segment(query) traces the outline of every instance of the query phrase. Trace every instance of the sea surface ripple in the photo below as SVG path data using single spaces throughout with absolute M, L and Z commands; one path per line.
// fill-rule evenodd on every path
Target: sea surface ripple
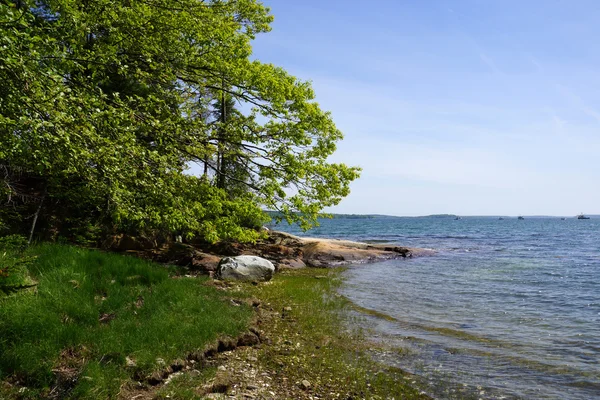
M 364 323 L 373 338 L 396 350 L 374 354 L 382 361 L 414 373 L 428 392 L 437 398 L 536 399 L 600 399 L 600 218 L 585 220 L 552 218 L 500 219 L 491 217 L 435 218 L 396 218 L 378 217 L 369 219 L 343 219 L 322 220 L 320 227 L 306 233 L 307 236 L 338 238 L 360 241 L 393 243 L 398 245 L 435 249 L 435 256 L 395 260 L 347 268 L 342 293 L 360 308 L 372 310 Z M 303 234 L 292 227 L 278 226 L 276 229 Z

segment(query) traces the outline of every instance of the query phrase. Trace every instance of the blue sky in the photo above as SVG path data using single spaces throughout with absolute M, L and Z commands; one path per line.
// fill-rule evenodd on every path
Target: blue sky
M 330 212 L 346 213 L 375 213 L 395 215 L 421 215 L 439 213 L 467 215 L 573 215 L 580 212 L 600 213 L 600 1 L 498 1 L 476 0 L 455 1 L 379 0 L 364 1 L 346 0 L 265 0 L 275 17 L 272 32 L 260 35 L 254 43 L 254 58 L 281 66 L 300 79 L 312 81 L 321 108 L 331 111 L 335 121 L 346 137 L 331 160 L 363 167 L 362 177 L 352 185 L 352 193 Z

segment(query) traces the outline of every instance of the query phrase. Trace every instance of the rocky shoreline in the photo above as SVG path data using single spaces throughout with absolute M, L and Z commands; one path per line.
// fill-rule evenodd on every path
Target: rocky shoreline
M 381 399 L 399 398 L 429 400 L 429 396 L 412 386 L 416 377 L 399 369 L 381 365 L 369 358 L 366 352 L 375 346 L 382 351 L 386 350 L 378 344 L 362 342 L 361 337 L 342 327 L 345 300 L 331 294 L 338 271 L 307 269 L 283 269 L 278 279 L 256 285 L 245 282 L 207 280 L 205 284 L 231 295 L 230 301 L 241 306 L 245 304 L 253 308 L 255 316 L 248 331 L 237 338 L 221 338 L 203 350 L 188 355 L 150 376 L 129 382 L 122 386 L 119 400 L 152 400 L 168 398 L 191 398 L 221 400 L 248 400 L 257 399 L 270 400 Z M 241 292 L 245 295 L 242 300 L 238 297 Z
M 221 242 L 216 244 L 196 242 L 185 243 L 173 242 L 157 246 L 140 239 L 126 236 L 114 237 L 102 247 L 112 250 L 128 252 L 162 263 L 173 264 L 188 268 L 192 273 L 214 275 L 221 258 L 243 255 L 250 255 L 262 257 L 272 262 L 277 270 L 288 269 L 296 269 L 308 267 L 327 268 L 355 264 L 363 264 L 398 258 L 406 258 L 434 254 L 431 250 L 381 244 L 372 244 L 335 239 L 301 237 L 278 231 L 268 231 L 266 237 L 254 243 Z
M 278 231 L 268 231 L 264 238 L 250 245 L 230 242 L 214 244 L 173 242 L 145 249 L 139 245 L 127 248 L 140 240 L 126 237 L 114 241 L 110 249 L 131 253 L 163 263 L 179 265 L 185 268 L 185 276 L 202 275 L 214 276 L 219 264 L 224 257 L 257 256 L 271 261 L 280 275 L 280 279 L 255 286 L 237 282 L 210 280 L 205 283 L 231 293 L 246 292 L 252 296 L 247 299 L 256 314 L 248 335 L 252 340 L 222 340 L 196 357 L 189 355 L 183 362 L 123 387 L 120 399 L 148 400 L 171 395 L 179 390 L 178 386 L 188 386 L 192 394 L 207 399 L 315 399 L 364 398 L 368 392 L 387 391 L 390 385 L 404 387 L 409 398 L 429 399 L 424 393 L 406 386 L 414 380 L 411 375 L 399 370 L 389 370 L 370 361 L 364 356 L 347 364 L 348 372 L 331 370 L 337 362 L 309 366 L 317 359 L 341 352 L 354 355 L 365 354 L 364 349 L 375 345 L 356 342 L 353 336 L 345 337 L 344 329 L 322 321 L 318 329 L 310 321 L 315 314 L 304 310 L 312 302 L 320 302 L 336 271 L 311 270 L 370 263 L 398 258 L 408 258 L 434 254 L 431 250 L 381 244 L 370 244 L 345 240 L 301 237 Z M 283 294 L 265 296 L 265 292 L 283 284 L 282 280 L 297 279 L 304 276 L 311 291 L 318 286 L 322 288 L 301 302 Z M 338 387 L 338 379 L 347 379 L 366 366 L 362 374 L 366 387 L 355 381 L 347 387 Z M 217 368 L 216 374 L 207 380 L 203 377 L 205 368 Z M 369 385 L 379 379 L 388 379 L 378 390 Z M 372 398 L 390 398 L 369 393 Z M 322 309 L 325 321 L 329 314 Z M 239 304 L 238 300 L 232 297 L 232 303 Z M 306 325 L 311 325 L 310 335 Z

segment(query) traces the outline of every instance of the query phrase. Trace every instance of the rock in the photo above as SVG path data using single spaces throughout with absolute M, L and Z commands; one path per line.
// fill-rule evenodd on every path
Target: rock
M 225 399 L 229 398 L 225 395 L 221 393 L 209 393 L 205 395 L 204 398 L 211 400 L 217 400 Z
M 229 280 L 260 281 L 267 281 L 271 279 L 275 271 L 274 265 L 269 261 L 261 257 L 246 255 L 231 257 L 226 257 L 221 260 L 217 268 L 215 275 L 216 279 Z
M 284 268 L 297 269 L 304 268 L 306 267 L 306 263 L 300 258 L 296 258 L 294 259 L 285 259 L 281 260 L 279 264 L 279 268 Z
M 247 332 L 240 337 L 237 342 L 238 347 L 239 346 L 253 346 L 260 343 L 260 341 L 259 337 L 255 334 L 251 332 Z
M 162 251 L 159 257 L 156 258 L 157 261 L 181 266 L 189 266 L 194 258 L 196 250 L 194 247 L 188 244 L 174 242 L 169 244 L 165 251 Z
M 303 248 L 303 260 L 308 266 L 317 267 L 327 267 L 352 264 L 371 262 L 393 258 L 410 256 L 411 252 L 409 249 L 400 247 L 388 247 L 371 245 L 363 243 L 340 240 L 328 239 L 317 240 L 308 238 Z
M 217 271 L 216 270 L 220 261 L 220 257 L 206 253 L 198 251 L 194 251 L 190 265 L 190 269 L 199 270 L 205 272 Z
M 138 366 L 137 365 L 134 359 L 130 358 L 131 357 L 126 357 L 126 366 L 130 368 L 134 367 Z
M 311 383 L 307 380 L 305 379 L 300 382 L 300 385 L 299 385 L 302 390 L 309 390 L 311 387 Z

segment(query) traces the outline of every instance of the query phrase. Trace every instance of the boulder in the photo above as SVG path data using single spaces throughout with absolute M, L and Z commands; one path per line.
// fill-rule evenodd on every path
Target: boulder
M 267 281 L 271 279 L 275 271 L 275 267 L 270 261 L 260 257 L 248 255 L 244 255 L 240 256 L 223 258 L 219 263 L 215 276 L 217 279 L 230 280 L 261 281 Z
M 290 259 L 284 259 L 279 262 L 279 268 L 282 269 L 282 268 L 295 269 L 305 268 L 306 266 L 305 262 L 299 257 L 300 258 Z
M 216 270 L 218 265 L 220 261 L 220 257 L 210 254 L 204 253 L 199 251 L 195 251 L 189 268 L 196 270 L 204 272 L 211 272 Z

